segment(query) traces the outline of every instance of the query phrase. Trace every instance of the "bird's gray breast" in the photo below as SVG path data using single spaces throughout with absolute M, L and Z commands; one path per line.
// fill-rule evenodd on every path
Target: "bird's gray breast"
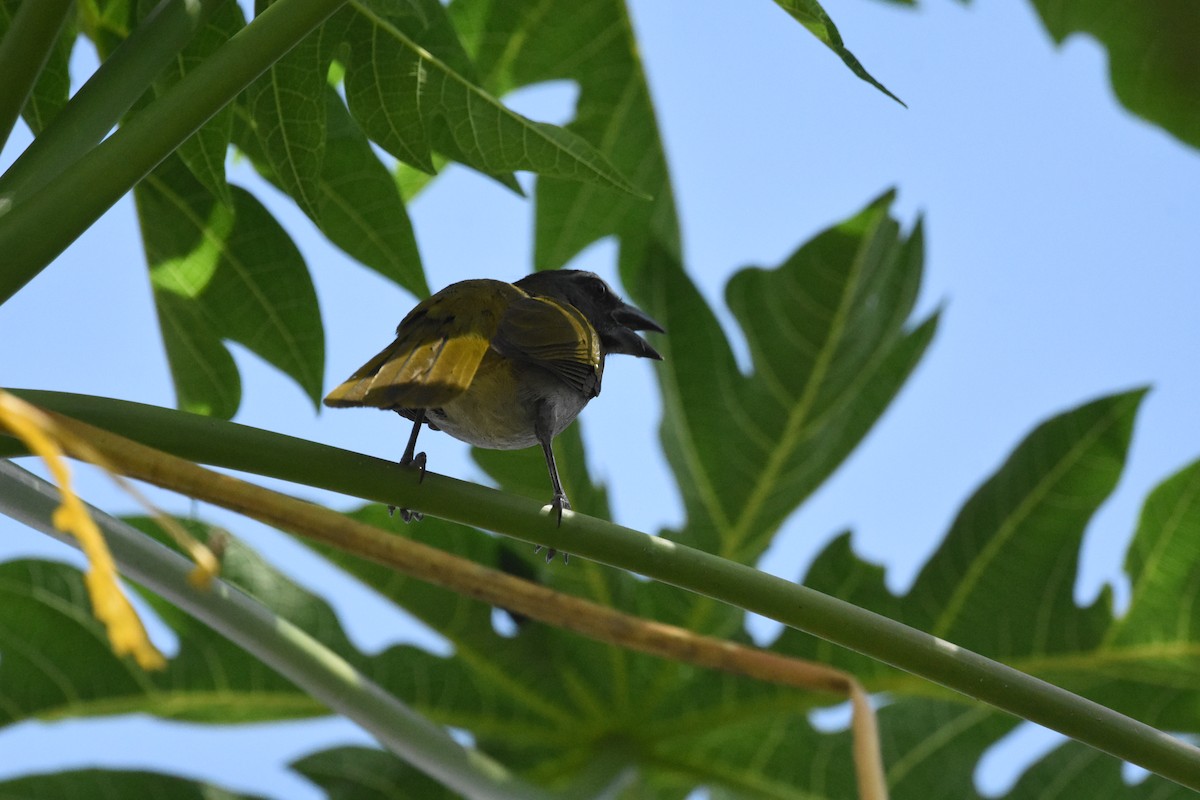
M 465 392 L 442 406 L 427 410 L 427 417 L 434 426 L 460 440 L 485 449 L 520 449 L 537 445 L 545 435 L 550 439 L 562 432 L 579 414 L 591 398 L 565 383 L 548 370 L 532 365 L 510 364 L 517 374 L 508 376 L 503 369 L 481 369 Z

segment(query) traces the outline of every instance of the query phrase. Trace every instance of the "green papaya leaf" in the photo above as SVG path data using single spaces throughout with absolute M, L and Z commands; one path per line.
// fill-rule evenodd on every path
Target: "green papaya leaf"
M 324 97 L 324 151 L 318 178 L 315 207 L 300 207 L 328 238 L 345 252 L 376 272 L 420 297 L 428 296 L 429 292 L 410 219 L 396 182 L 373 152 L 366 137 L 350 116 L 343 102 L 332 87 L 325 85 L 320 89 Z M 257 171 L 283 191 L 285 187 L 264 153 L 261 139 L 253 132 L 254 122 L 245 114 L 235 124 L 234 139 L 239 149 L 250 157 Z
M 664 393 L 663 443 L 683 493 L 689 524 L 681 536 L 688 543 L 739 561 L 755 560 L 787 516 L 828 477 L 879 418 L 919 360 L 934 331 L 936 317 L 906 329 L 919 284 L 923 254 L 920 225 L 907 237 L 888 215 L 889 195 L 853 218 L 815 237 L 774 270 L 750 269 L 737 273 L 727 287 L 727 299 L 746 335 L 753 361 L 753 373 L 743 376 L 713 314 L 679 268 L 655 270 L 642 290 L 654 315 L 671 334 L 655 340 L 665 358 L 658 370 Z
M 302 258 L 287 234 L 251 194 L 235 186 L 231 190 L 233 206 L 224 204 L 195 179 L 179 159 L 170 157 L 134 190 L 163 335 L 181 408 L 227 418 L 236 411 L 241 394 L 236 369 L 222 339 L 236 340 L 295 380 L 316 405 L 321 397 L 324 343 L 315 293 Z
M 91 614 L 81 574 L 71 566 L 30 560 L 0 563 L 0 695 L 3 699 L 0 724 L 8 725 L 34 718 L 63 718 L 139 712 L 195 721 L 256 721 L 322 714 L 321 707 L 282 678 L 195 621 L 180 614 L 174 621 L 181 641 L 180 652 L 162 673 L 145 673 L 128 660 L 114 657 L 103 628 Z
M 1092 649 L 1111 614 L 1107 596 L 1085 611 L 1076 607 L 1073 597 L 1078 552 L 1088 520 L 1115 486 L 1124 465 L 1135 413 L 1144 393 L 1140 391 L 1099 400 L 1043 424 L 1012 454 L 1004 466 L 966 503 L 939 549 L 922 570 L 910 595 L 912 608 L 934 613 L 919 626 L 938 636 L 1003 659 L 1021 655 Z M 1013 592 L 1015 575 L 1031 590 Z
M 1131 111 L 1157 125 L 1192 147 L 1200 147 L 1200 60 L 1195 43 L 1200 39 L 1200 7 L 1188 0 L 1116 0 L 1033 0 L 1033 4 L 1049 34 L 1060 44 L 1076 32 L 1091 35 L 1107 50 L 1110 78 L 1118 100 Z
M 534 263 L 538 269 L 559 268 L 592 242 L 611 234 L 622 239 L 622 277 L 632 292 L 625 262 L 636 263 L 643 253 L 640 248 L 653 241 L 679 260 L 678 223 L 659 132 L 627 9 L 621 0 L 547 0 L 454 0 L 451 15 L 477 65 L 483 85 L 496 94 L 546 81 L 571 80 L 580 87 L 575 118 L 566 128 L 589 142 L 599 142 L 605 157 L 629 180 L 655 198 L 650 205 L 631 196 L 593 184 L 584 185 L 544 175 L 537 182 Z M 596 31 L 611 32 L 598 38 Z
M 508 109 L 474 82 L 473 70 L 440 3 L 430 0 L 420 3 L 420 16 L 407 4 L 352 0 L 347 36 L 351 51 L 346 64 L 346 94 L 350 110 L 370 137 L 400 160 L 426 171 L 432 171 L 434 150 L 501 180 L 512 170 L 527 170 L 542 174 L 609 187 L 639 197 L 645 196 L 637 185 L 626 178 L 584 139 L 562 128 L 528 120 Z
M 315 217 L 321 191 L 320 185 L 326 140 L 325 109 L 325 91 L 332 44 L 327 39 L 336 36 L 337 26 L 326 23 L 312 32 L 247 88 L 243 96 L 259 143 L 258 150 L 270 166 L 271 174 L 285 192 L 311 217 Z
M 1199 605 L 1195 567 L 1200 533 L 1200 462 L 1194 462 L 1161 484 L 1150 495 L 1142 509 L 1137 532 L 1126 557 L 1126 570 L 1132 585 L 1129 609 L 1104 632 L 1087 663 L 1075 665 L 1066 654 L 1061 665 L 1049 658 L 1036 665 L 1054 680 L 1070 680 L 1099 702 L 1169 730 L 1200 731 L 1196 713 L 1200 670 L 1194 655 L 1200 645 Z
M 774 0 L 777 4 L 838 56 L 854 74 L 900 104 L 905 104 L 883 85 L 867 72 L 857 57 L 846 48 L 839 32 L 832 20 L 821 6 L 814 0 Z
M 1107 590 L 1090 606 L 1079 607 L 1073 600 L 1078 555 L 1086 524 L 1112 491 L 1124 463 L 1134 416 L 1144 392 L 1137 391 L 1096 400 L 1052 419 L 1037 428 L 967 502 L 944 541 L 905 596 L 896 597 L 884 587 L 882 570 L 859 560 L 850 549 L 848 536 L 839 537 L 816 559 L 804 583 L 906 623 L 933 630 L 962 645 L 1163 729 L 1192 732 L 1200 730 L 1195 664 L 1197 596 L 1193 569 L 1200 526 L 1200 462 L 1193 463 L 1162 483 L 1147 500 L 1126 562 L 1133 593 L 1127 613 L 1114 618 Z M 1062 797 L 1130 797 L 1173 796 L 1174 786 L 1161 781 L 1124 788 L 1115 759 L 1070 743 L 1035 765 L 1006 798 L 1041 798 L 1054 786 Z M 782 653 L 820 660 L 853 671 L 873 690 L 906 697 L 904 704 L 928 705 L 931 687 L 887 667 L 795 631 L 785 630 L 774 647 Z M 992 732 L 969 752 L 934 751 L 940 764 L 972 763 L 1013 724 L 1008 716 L 953 695 L 945 698 Z M 907 795 L 895 778 L 895 759 L 884 750 L 894 797 L 956 797 L 954 790 L 927 795 L 918 781 Z M 896 729 L 888 727 L 890 705 L 881 715 L 885 745 Z M 924 750 L 944 744 L 933 727 Z M 956 743 L 961 737 L 956 724 L 949 728 Z
M 0 782 L 0 796 L 9 800 L 82 800 L 86 798 L 170 798 L 174 800 L 262 800 L 261 796 L 236 793 L 212 784 L 169 775 L 138 771 L 88 769 L 20 777 Z
M 293 763 L 291 767 L 323 790 L 329 800 L 454 800 L 455 794 L 389 753 L 360 747 L 340 747 L 311 754 Z
M 1002 796 L 1006 800 L 1043 800 L 1047 798 L 1110 798 L 1124 800 L 1188 800 L 1195 797 L 1194 791 L 1151 774 L 1132 786 L 1123 779 L 1120 762 L 1095 750 L 1074 742 L 1068 742 L 1039 761 L 1024 774 L 1010 792 Z
M 1052 657 L 1056 653 L 1094 650 L 1112 617 L 1107 596 L 1080 610 L 1073 598 L 1078 552 L 1087 523 L 1113 490 L 1123 467 L 1134 418 L 1144 392 L 1138 391 L 1095 400 L 1041 424 L 1016 449 L 1002 467 L 979 488 L 961 510 L 942 544 L 922 569 L 909 594 L 897 598 L 884 587 L 882 570 L 860 562 L 848 547 L 848 537 L 840 537 L 817 558 L 804 579 L 805 584 L 896 619 L 993 658 L 1017 665 L 1021 659 Z M 861 675 L 885 668 L 794 631 L 785 631 L 776 646 L 783 652 L 832 662 Z
M 319 201 L 314 220 L 328 237 L 355 258 L 419 297 L 426 297 L 429 293 L 418 248 L 409 217 L 395 180 L 374 154 L 366 137 L 351 117 L 342 101 L 330 86 L 324 88 L 326 104 L 326 144 L 320 179 Z
M 234 108 L 230 105 L 221 109 L 203 126 L 175 151 L 199 182 L 215 196 L 228 204 L 233 202 L 225 176 L 225 160 L 230 143 Z M 245 17 L 237 3 L 221 3 L 205 18 L 204 23 L 178 57 L 169 64 L 154 84 L 155 95 L 161 95 L 188 73 L 196 68 L 245 26 Z M 157 4 L 149 0 L 140 0 L 140 10 L 143 16 L 151 11 Z

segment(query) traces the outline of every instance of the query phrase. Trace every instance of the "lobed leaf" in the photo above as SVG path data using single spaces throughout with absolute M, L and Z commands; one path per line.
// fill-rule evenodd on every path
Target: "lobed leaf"
M 1150 2 L 1125 0 L 1033 0 L 1033 4 L 1049 34 L 1059 43 L 1076 33 L 1090 34 L 1107 50 L 1111 82 L 1118 99 L 1129 110 L 1159 126 L 1192 147 L 1200 147 L 1200 56 L 1195 45 L 1200 38 L 1200 7 L 1188 0 L 1157 0 Z
M 1147 499 L 1126 564 L 1134 588 L 1128 613 L 1114 619 L 1107 590 L 1091 606 L 1079 607 L 1073 600 L 1079 550 L 1087 523 L 1112 491 L 1124 463 L 1134 416 L 1144 392 L 1137 391 L 1101 398 L 1039 425 L 964 506 L 948 535 L 905 596 L 894 596 L 884 587 L 882 570 L 859 560 L 850 550 L 848 536 L 839 537 L 817 558 L 805 578 L 806 585 L 926 630 L 1164 729 L 1192 732 L 1200 730 L 1200 679 L 1194 666 L 1200 635 L 1195 623 L 1200 601 L 1193 570 L 1200 527 L 1200 462 L 1191 464 L 1161 484 Z M 1115 760 L 1079 745 L 1066 744 L 1033 767 L 1007 797 L 1126 797 L 1175 796 L 1171 785 L 1158 780 L 1134 787 L 1124 785 Z M 891 725 L 888 706 L 880 716 L 893 797 L 957 797 L 953 788 L 931 795 L 921 787 L 937 783 L 932 772 L 903 793 L 896 766 L 907 757 L 887 752 L 888 736 L 918 732 L 928 740 L 916 747 L 942 765 L 971 764 L 1011 726 L 1011 720 L 999 712 L 948 695 L 949 704 L 991 732 L 968 750 L 950 752 L 963 741 L 960 731 L 942 726 Z M 786 654 L 821 660 L 855 672 L 872 689 L 885 691 L 914 707 L 930 707 L 929 688 L 887 667 L 787 629 L 774 646 Z
M 1112 617 L 1107 596 L 1081 610 L 1073 600 L 1078 554 L 1086 524 L 1112 491 L 1123 467 L 1134 417 L 1144 392 L 1136 391 L 1096 400 L 1046 421 L 1025 438 L 1001 468 L 979 488 L 961 510 L 943 542 L 922 569 L 909 593 L 897 598 L 884 587 L 882 569 L 861 562 L 850 549 L 848 536 L 839 537 L 815 560 L 804 580 L 805 584 L 932 633 L 980 653 L 1024 669 L 1034 658 L 1041 663 L 1095 649 Z M 776 646 L 784 652 L 829 661 L 849 669 L 885 675 L 864 659 L 792 631 L 785 631 Z
M 432 172 L 434 150 L 513 185 L 506 174 L 513 170 L 528 170 L 547 176 L 599 184 L 640 197 L 645 196 L 584 139 L 559 127 L 531 121 L 508 109 L 474 82 L 472 67 L 440 3 L 424 0 L 419 5 L 420 15 L 406 4 L 352 0 L 347 37 L 350 53 L 346 66 L 346 94 L 350 110 L 371 138 L 403 162 Z
M 140 223 L 167 352 L 181 408 L 228 418 L 236 411 L 241 392 L 235 367 L 222 339 L 237 341 L 294 379 L 316 405 L 320 400 L 324 353 L 324 341 L 315 294 L 302 258 L 287 234 L 251 194 L 235 186 L 231 190 L 233 205 L 224 204 L 195 179 L 178 158 L 171 157 L 135 188 Z
M 730 306 L 746 334 L 755 370 L 748 376 L 740 373 L 714 316 L 679 269 L 659 269 L 647 277 L 654 314 L 672 334 L 660 340 L 665 360 L 658 372 L 664 388 L 664 447 L 680 482 L 688 515 L 687 541 L 735 560 L 748 561 L 760 554 L 785 518 L 837 467 L 880 416 L 918 362 L 933 333 L 935 317 L 905 329 L 917 293 L 923 256 L 920 226 L 906 238 L 886 212 L 891 197 L 884 197 L 850 220 L 814 238 L 775 270 L 749 269 L 737 273 L 726 288 Z
M 1138 391 L 1100 399 L 1040 425 L 964 506 L 938 550 L 921 571 L 907 600 L 922 629 L 998 659 L 1093 649 L 1111 614 L 1107 596 L 1088 609 L 1078 609 L 1073 598 L 1079 548 L 1088 522 L 1113 489 L 1123 469 L 1135 413 L 1145 392 Z M 1027 591 L 1013 592 L 1016 585 L 1028 587 Z
M 320 91 L 323 97 L 324 150 L 319 172 L 315 205 L 300 207 L 333 243 L 368 267 L 420 297 L 429 294 L 411 222 L 395 181 L 374 153 L 365 135 L 351 118 L 343 102 L 332 87 L 322 84 Z M 250 157 L 257 171 L 283 191 L 285 187 L 266 157 L 261 140 L 254 131 L 255 122 L 244 112 L 235 126 L 234 140 L 241 151 Z

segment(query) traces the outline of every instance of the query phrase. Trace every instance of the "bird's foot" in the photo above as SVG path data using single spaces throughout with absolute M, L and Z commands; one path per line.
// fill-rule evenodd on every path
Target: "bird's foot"
M 572 508 L 565 494 L 560 494 L 555 495 L 550 505 L 552 515 L 556 515 L 557 519 L 557 525 L 561 527 L 563 512 Z M 550 564 L 559 551 L 554 548 L 548 548 L 546 555 L 546 562 Z M 569 564 L 570 553 L 562 552 L 564 564 Z M 540 552 L 544 547 L 540 545 L 535 548 L 535 554 Z
M 412 467 L 419 470 L 419 483 L 423 482 L 426 473 L 427 457 L 426 453 L 422 451 L 410 458 L 406 459 L 402 458 L 398 464 L 402 467 Z
M 551 513 L 557 515 L 557 524 L 560 528 L 564 510 L 571 510 L 571 506 L 565 494 L 557 493 L 551 503 Z
M 556 548 L 548 548 L 545 557 L 547 563 L 551 563 L 559 552 Z M 570 554 L 564 551 L 562 554 L 564 565 L 569 564 Z M 544 548 L 543 546 L 539 545 L 535 547 L 535 554 L 540 553 Z
M 418 483 L 422 483 L 426 473 L 427 456 L 425 452 L 419 452 L 414 457 L 407 459 L 402 458 L 399 463 L 401 467 L 413 467 L 419 470 L 419 474 Z M 405 508 L 399 508 L 389 505 L 388 508 L 389 515 L 393 515 L 398 510 L 402 520 L 406 523 L 420 521 L 424 517 L 423 513 Z

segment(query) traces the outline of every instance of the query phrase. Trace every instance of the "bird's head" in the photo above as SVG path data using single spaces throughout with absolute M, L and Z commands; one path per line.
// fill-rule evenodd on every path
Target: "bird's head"
M 530 294 L 567 302 L 583 313 L 599 335 L 601 344 L 606 353 L 619 353 L 659 360 L 663 357 L 635 331 L 665 332 L 661 325 L 643 311 L 625 302 L 598 276 L 592 272 L 577 270 L 549 270 L 534 273 L 516 281 L 515 285 Z

